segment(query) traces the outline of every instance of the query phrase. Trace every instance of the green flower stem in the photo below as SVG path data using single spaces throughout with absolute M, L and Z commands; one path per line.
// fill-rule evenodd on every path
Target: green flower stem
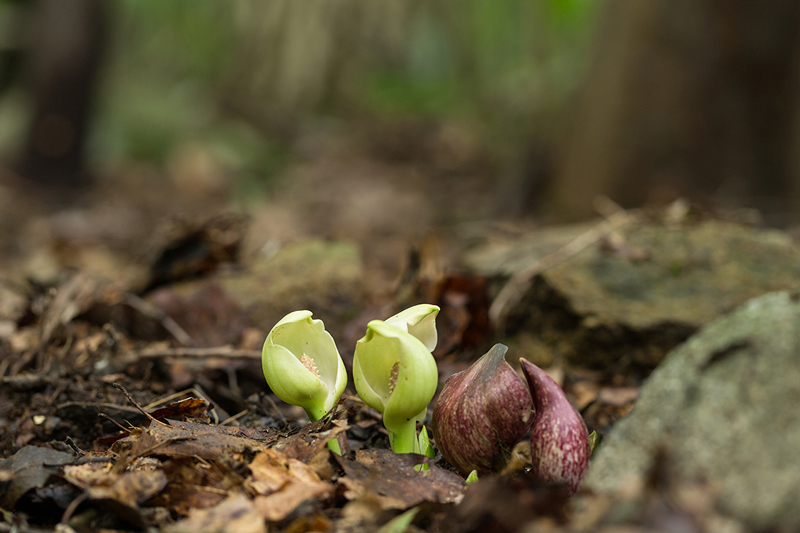
M 416 420 L 412 418 L 410 421 L 395 425 L 389 430 L 390 445 L 395 453 L 419 453 L 419 445 L 416 432 Z
M 306 408 L 305 411 L 311 422 L 315 422 L 319 420 L 325 416 L 327 412 L 324 408 L 314 409 Z
M 341 456 L 342 454 L 340 446 L 337 438 L 334 438 L 329 440 L 328 439 L 327 446 L 331 452 Z
M 327 447 L 334 453 L 341 456 L 342 454 L 340 446 L 336 437 L 327 441 Z M 318 411 L 314 411 L 307 408 L 306 412 L 311 422 L 317 421 L 323 417 L 327 413 L 323 411 L 321 415 Z

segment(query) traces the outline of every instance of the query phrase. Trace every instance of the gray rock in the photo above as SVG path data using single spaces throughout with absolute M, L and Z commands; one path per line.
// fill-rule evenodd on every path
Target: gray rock
M 757 526 L 800 521 L 800 293 L 778 292 L 753 299 L 734 312 L 709 324 L 668 355 L 642 388 L 639 400 L 631 414 L 618 423 L 592 462 L 584 486 L 599 492 L 615 492 L 632 482 L 641 481 L 651 467 L 658 449 L 664 449 L 673 462 L 678 481 L 708 481 L 719 490 L 720 511 Z
M 568 255 L 541 270 L 518 304 L 510 308 L 505 333 L 530 332 L 553 352 L 563 356 L 571 363 L 600 370 L 630 374 L 631 367 L 644 369 L 643 375 L 657 366 L 666 354 L 704 325 L 732 311 L 750 299 L 769 292 L 792 289 L 800 285 L 800 250 L 786 232 L 749 226 L 713 219 L 671 224 L 632 216 L 632 222 L 614 233 L 615 239 L 600 239 L 573 255 Z M 466 266 L 476 272 L 491 277 L 513 275 L 545 260 L 594 229 L 596 225 L 549 227 L 506 242 L 488 244 L 472 250 L 465 259 Z

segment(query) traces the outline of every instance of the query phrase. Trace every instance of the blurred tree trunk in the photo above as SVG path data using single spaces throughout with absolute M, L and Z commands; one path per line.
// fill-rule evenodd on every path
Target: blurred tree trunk
M 667 201 L 681 195 L 702 199 L 714 199 L 759 207 L 768 211 L 795 210 L 800 197 L 798 145 L 799 106 L 798 75 L 800 44 L 800 3 L 795 0 L 650 0 L 617 0 L 604 3 L 595 40 L 595 54 L 581 100 L 574 111 L 572 130 L 559 152 L 558 170 L 552 192 L 554 212 L 577 218 L 591 214 L 592 198 L 605 193 L 624 206 Z
M 28 82 L 33 100 L 33 115 L 19 170 L 22 175 L 46 187 L 58 187 L 62 192 L 84 184 L 89 180 L 85 165 L 85 146 L 88 133 L 96 79 L 106 38 L 105 4 L 102 0 L 40 0 L 34 3 L 32 33 L 34 37 L 27 61 L 28 67 Z
M 359 0 L 344 0 L 333 2 L 326 0 L 273 0 L 269 2 L 250 0 L 234 4 L 239 54 L 232 58 L 227 81 L 220 97 L 223 108 L 249 121 L 265 132 L 287 141 L 295 135 L 301 118 L 343 93 L 352 92 L 353 88 L 344 85 L 375 58 L 397 56 L 403 45 L 406 18 L 409 7 L 403 0 L 386 0 L 376 3 Z

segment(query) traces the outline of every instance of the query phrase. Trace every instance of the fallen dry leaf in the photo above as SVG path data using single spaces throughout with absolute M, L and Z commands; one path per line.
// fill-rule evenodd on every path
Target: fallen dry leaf
M 164 507 L 182 516 L 188 516 L 193 509 L 207 509 L 217 505 L 243 484 L 244 480 L 232 467 L 222 460 L 214 461 L 199 460 L 195 457 L 186 456 L 184 457 L 174 457 L 164 462 L 161 467 L 168 480 L 167 486 L 147 503 L 151 505 Z
M 363 498 L 370 493 L 376 494 L 382 509 L 396 509 L 403 510 L 424 502 L 447 503 L 457 502 L 463 494 L 464 480 L 456 474 L 435 466 L 429 458 L 415 454 L 395 454 L 390 449 L 356 450 L 355 461 L 339 456 L 335 457 L 347 475 L 338 480 L 346 488 L 345 497 L 351 500 Z M 429 470 L 418 472 L 413 467 L 423 463 L 429 463 Z
M 162 470 L 139 470 L 126 472 L 119 474 L 113 472 L 113 462 L 105 463 L 90 463 L 64 467 L 64 479 L 86 491 L 91 499 L 107 499 L 114 500 L 130 507 L 134 507 L 159 493 L 167 484 L 167 478 Z
M 60 473 L 60 466 L 74 462 L 75 458 L 69 454 L 45 448 L 32 446 L 25 446 L 12 456 L 0 462 L 0 503 L 0 507 L 7 509 L 13 509 L 19 498 L 31 490 L 45 485 L 50 477 Z M 7 482 L 2 481 L 7 478 Z
M 327 441 L 335 438 L 349 428 L 346 421 L 354 412 L 353 407 L 344 410 L 337 407 L 330 417 L 326 417 L 315 422 L 306 425 L 296 433 L 289 435 L 275 443 L 275 448 L 292 457 L 306 463 L 312 462 L 320 453 L 324 452 L 327 458 Z
M 470 485 L 461 504 L 451 510 L 448 522 L 453 526 L 455 531 L 473 532 L 494 531 L 517 531 L 525 525 L 535 521 L 540 522 L 531 531 L 552 530 L 554 523 L 564 524 L 567 519 L 565 507 L 568 500 L 568 493 L 565 488 L 549 486 L 526 475 L 518 475 L 510 478 L 491 475 L 480 478 L 478 483 Z
M 258 495 L 254 501 L 256 509 L 269 521 L 278 521 L 284 519 L 296 509 L 300 504 L 309 499 L 327 497 L 332 491 L 332 485 L 322 481 L 316 473 L 308 465 L 277 450 L 269 449 L 259 453 L 250 464 L 251 475 L 247 481 L 250 488 Z
M 236 453 L 243 453 L 247 451 L 259 451 L 267 448 L 266 441 L 275 436 L 267 432 L 261 432 L 262 439 L 257 440 L 241 428 L 233 428 L 203 424 L 170 421 L 170 426 L 154 422 L 133 442 L 131 453 L 133 457 L 155 455 L 180 456 L 194 456 L 212 460 Z
M 376 528 L 381 515 L 386 512 L 381 507 L 381 502 L 378 496 L 373 494 L 367 494 L 362 498 L 351 501 L 345 505 L 342 511 L 341 517 L 338 522 L 338 527 L 343 530 L 351 530 L 358 531 Z
M 214 507 L 206 509 L 195 509 L 190 512 L 188 518 L 164 528 L 165 533 L 266 533 L 267 529 L 263 517 L 255 510 L 253 502 L 240 492 L 230 496 Z
M 189 398 L 175 402 L 170 403 L 151 412 L 151 416 L 164 422 L 168 419 L 182 418 L 191 419 L 202 422 L 209 422 L 209 418 L 207 413 L 209 406 L 204 400 L 195 398 Z

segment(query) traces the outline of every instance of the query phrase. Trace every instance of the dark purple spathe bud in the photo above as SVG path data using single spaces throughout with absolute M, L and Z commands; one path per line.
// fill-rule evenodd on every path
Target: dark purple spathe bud
M 573 494 L 577 491 L 586 471 L 590 454 L 590 447 L 587 427 L 582 417 L 569 402 L 563 391 L 547 373 L 523 358 L 520 361 L 530 389 L 535 413 L 531 433 L 531 453 L 532 473 L 535 477 L 548 482 L 565 484 Z
M 508 460 L 512 448 L 524 437 L 531 425 L 531 398 L 524 383 L 505 360 L 506 346 L 498 343 L 468 369 L 452 376 L 447 380 L 434 408 L 432 420 L 433 433 L 437 446 L 447 460 L 465 474 L 474 470 L 481 474 L 499 471 Z

